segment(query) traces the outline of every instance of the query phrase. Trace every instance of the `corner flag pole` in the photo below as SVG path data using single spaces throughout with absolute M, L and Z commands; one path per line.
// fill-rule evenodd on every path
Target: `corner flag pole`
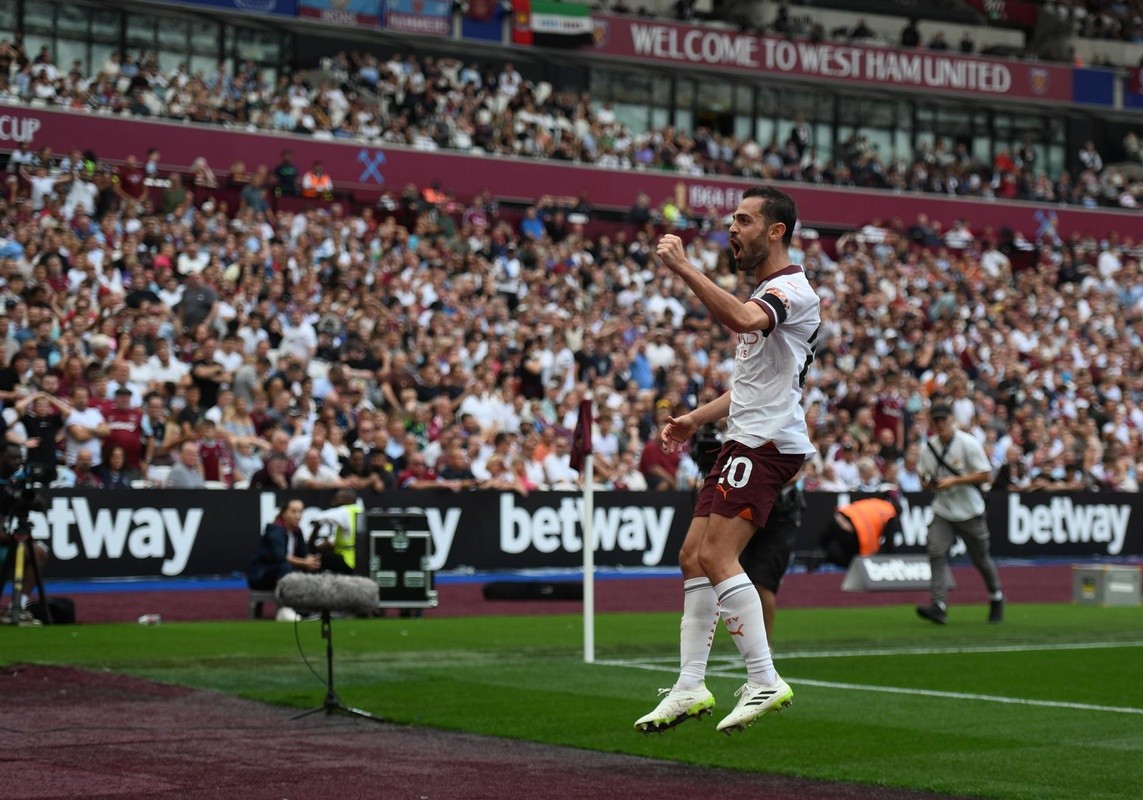
M 583 516 L 583 584 L 584 642 L 584 663 L 594 663 L 595 658 L 594 647 L 594 577 L 593 494 L 593 468 L 594 455 L 589 451 L 584 458 Z
M 594 538 L 593 534 L 594 504 L 594 488 L 592 435 L 592 400 L 588 398 L 581 401 L 577 423 L 573 438 L 573 468 L 580 469 L 582 478 L 583 508 L 582 528 L 583 532 L 583 607 L 584 629 L 584 663 L 594 663 Z

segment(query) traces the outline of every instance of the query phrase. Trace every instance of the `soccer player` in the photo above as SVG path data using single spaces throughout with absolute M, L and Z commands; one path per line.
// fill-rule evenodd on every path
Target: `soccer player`
M 737 334 L 735 367 L 729 392 L 681 417 L 670 417 L 660 436 L 665 449 L 678 450 L 702 426 L 727 416 L 727 434 L 714 467 L 704 482 L 679 558 L 684 580 L 684 607 L 680 630 L 680 675 L 656 709 L 635 722 L 636 728 L 647 733 L 671 728 L 689 718 L 713 712 L 715 700 L 704 684 L 711 642 L 720 616 L 746 662 L 747 680 L 737 693 L 739 703 L 717 726 L 727 734 L 742 730 L 764 715 L 789 705 L 794 693 L 774 668 L 759 594 L 738 559 L 758 527 L 764 527 L 776 499 L 813 451 L 800 401 L 804 379 L 812 359 L 820 322 L 820 302 L 800 266 L 791 265 L 787 253 L 796 221 L 796 203 L 786 194 L 769 186 L 746 190 L 729 229 L 731 251 L 739 270 L 751 275 L 756 287 L 745 303 L 724 290 L 688 262 L 681 238 L 667 233 L 656 246 L 659 259 L 680 277 L 720 322 Z

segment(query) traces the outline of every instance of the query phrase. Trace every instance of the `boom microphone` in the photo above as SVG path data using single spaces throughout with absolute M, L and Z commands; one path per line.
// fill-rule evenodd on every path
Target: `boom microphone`
M 334 612 L 369 615 L 379 606 L 379 596 L 377 584 L 366 577 L 340 575 L 332 573 L 309 574 L 293 572 L 283 577 L 278 583 L 275 592 L 277 600 L 283 605 L 298 610 L 318 612 Z

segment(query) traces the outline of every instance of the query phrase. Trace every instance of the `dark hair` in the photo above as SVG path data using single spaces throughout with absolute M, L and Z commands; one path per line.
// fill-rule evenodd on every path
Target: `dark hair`
M 797 220 L 797 210 L 795 202 L 792 197 L 778 189 L 768 186 L 759 186 L 748 189 L 743 195 L 743 199 L 757 197 L 762 199 L 761 212 L 768 223 L 783 223 L 786 228 L 783 237 L 783 243 L 788 247 L 791 242 Z

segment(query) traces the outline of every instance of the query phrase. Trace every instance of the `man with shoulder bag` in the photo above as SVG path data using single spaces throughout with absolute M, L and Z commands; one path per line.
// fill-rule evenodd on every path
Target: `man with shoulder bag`
M 996 565 L 990 554 L 990 536 L 985 515 L 986 505 L 983 486 L 991 480 L 991 468 L 983 447 L 975 437 L 956 428 L 949 405 L 936 403 L 930 412 L 934 433 L 921 449 L 919 471 L 923 477 L 923 488 L 934 492 L 933 518 L 927 532 L 927 545 L 931 571 L 931 605 L 917 607 L 918 615 L 937 624 L 946 624 L 948 586 L 946 580 L 949 553 L 958 535 L 963 540 L 973 564 L 983 577 L 990 599 L 988 623 L 1002 623 L 1005 602 Z

